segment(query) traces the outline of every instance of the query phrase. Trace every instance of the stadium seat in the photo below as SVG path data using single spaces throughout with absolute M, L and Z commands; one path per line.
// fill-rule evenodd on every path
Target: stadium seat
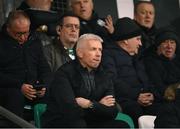
M 148 129 L 146 128 L 150 129 L 154 129 L 154 121 L 156 118 L 156 116 L 148 115 L 142 115 L 144 116 L 140 116 L 138 120 L 139 128 L 142 129 Z
M 45 112 L 47 105 L 45 104 L 39 104 L 41 103 L 37 104 L 34 106 L 34 116 L 35 126 L 38 128 L 42 127 L 41 126 L 41 115 Z
M 115 120 L 120 120 L 125 122 L 129 124 L 128 125 L 130 126 L 130 129 L 134 129 L 134 123 L 132 119 L 129 115 L 119 112 L 116 117 Z

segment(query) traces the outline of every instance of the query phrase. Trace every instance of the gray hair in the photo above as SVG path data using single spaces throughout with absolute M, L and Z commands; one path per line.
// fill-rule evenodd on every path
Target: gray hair
M 77 50 L 81 48 L 85 45 L 86 42 L 83 41 L 92 40 L 96 40 L 102 43 L 103 43 L 103 39 L 99 36 L 94 34 L 88 33 L 86 34 L 84 34 L 80 36 L 77 42 L 76 49 Z

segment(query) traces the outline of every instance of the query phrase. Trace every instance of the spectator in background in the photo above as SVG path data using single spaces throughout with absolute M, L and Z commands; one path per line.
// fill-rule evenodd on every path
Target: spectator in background
M 109 15 L 103 20 L 100 18 L 99 17 L 95 11 L 94 12 L 94 8 L 93 1 L 91 0 L 69 0 L 69 6 L 70 10 L 72 10 L 80 19 L 81 28 L 80 31 L 80 35 L 87 33 L 93 33 L 102 37 L 105 43 L 105 44 L 110 42 L 111 41 L 110 34 L 112 34 L 114 32 L 113 21 L 111 16 Z
M 106 71 L 108 75 L 113 81 L 115 89 L 115 92 L 116 100 L 122 107 L 123 112 L 131 116 L 133 119 L 136 127 L 138 127 L 138 119 L 141 115 L 150 114 L 156 114 L 157 110 L 156 105 L 154 105 L 155 100 L 158 98 L 155 97 L 158 97 L 155 92 L 152 85 L 149 83 L 148 78 L 145 71 L 143 63 L 134 55 L 138 54 L 138 50 L 142 44 L 141 41 L 141 32 L 142 32 L 138 25 L 131 19 L 126 17 L 121 19 L 117 20 L 115 27 L 114 37 L 115 43 L 110 46 L 107 46 L 105 50 L 104 49 L 103 63 L 103 67 Z
M 62 12 L 63 14 L 68 10 L 67 7 L 68 1 L 66 0 L 53 0 L 52 5 L 52 10 L 59 12 Z
M 60 66 L 69 61 L 75 59 L 75 55 L 74 50 L 73 48 L 77 41 L 79 36 L 80 24 L 79 18 L 72 13 L 68 12 L 69 13 L 65 13 L 61 18 L 61 19 L 57 28 L 57 32 L 58 36 L 54 41 L 54 42 L 44 47 L 44 53 L 48 62 L 50 66 L 52 71 L 55 72 Z
M 53 0 L 25 0 L 23 1 L 22 1 L 21 5 L 16 9 L 21 10 L 25 10 L 30 8 L 39 9 L 46 11 L 49 11 L 51 7 L 51 1 Z
M 180 74 L 180 64 L 179 60 L 180 58 L 178 52 L 179 54 L 180 48 L 179 43 L 179 39 L 176 33 L 173 29 L 168 27 L 164 27 L 159 30 L 157 35 L 155 39 L 156 44 L 155 45 L 155 50 L 151 52 L 153 53 L 144 59 L 146 70 L 151 80 L 156 86 L 156 88 L 160 94 L 164 101 L 162 108 L 160 109 L 158 114 L 155 120 L 155 128 L 179 128 L 180 126 Z
M 23 116 L 24 106 L 24 97 L 26 97 L 30 102 L 37 98 L 37 93 L 40 98 L 44 96 L 46 92 L 46 87 L 50 73 L 50 69 L 43 54 L 42 46 L 39 41 L 33 35 L 30 31 L 30 20 L 26 13 L 20 11 L 14 11 L 9 14 L 6 24 L 6 28 L 3 32 L 3 36 L 0 40 L 0 59 L 1 57 L 0 64 L 0 105 L 3 106 L 12 112 L 21 117 Z M 35 85 L 38 85 L 39 83 L 45 86 L 39 90 L 35 90 Z M 10 123 L 5 126 L 11 127 Z
M 155 51 L 152 51 L 152 54 L 145 58 L 144 60 L 146 68 L 147 74 L 148 72 L 149 77 L 154 84 L 158 86 L 156 87 L 163 98 L 164 95 L 164 92 L 168 86 L 169 85 L 173 84 L 178 83 L 180 82 L 180 63 L 179 58 L 180 60 L 179 54 L 176 53 L 180 51 L 179 45 L 179 41 L 178 37 L 174 31 L 170 28 L 167 27 L 165 28 L 160 29 L 155 39 L 156 42 L 155 47 Z
M 154 48 L 152 47 L 155 42 L 154 41 L 154 40 L 157 30 L 154 23 L 155 21 L 155 8 L 152 2 L 150 1 L 139 1 L 135 4 L 134 11 L 134 19 L 143 31 L 142 32 L 142 39 L 141 37 L 142 44 L 141 48 L 139 53 L 140 53 L 141 56 L 146 56 L 146 54 L 149 54 L 151 48 L 152 49 Z
M 50 89 L 49 98 L 46 111 L 43 115 L 43 123 L 44 127 L 54 128 L 61 127 L 67 128 L 68 127 L 128 127 L 124 122 L 114 120 L 118 112 L 115 104 L 115 100 L 113 96 L 113 86 L 111 82 L 107 77 L 100 65 L 102 53 L 102 44 L 103 40 L 99 36 L 92 34 L 84 34 L 78 39 L 76 50 L 77 56 L 76 60 L 70 62 L 64 65 L 58 69 L 51 84 Z
M 51 6 L 52 2 L 51 1 L 53 0 L 24 0 L 21 4 L 17 9 L 18 10 L 23 10 L 29 15 L 31 22 L 31 31 L 35 31 L 37 35 L 37 39 L 38 37 L 43 45 L 44 46 L 51 44 L 53 38 L 57 35 L 56 30 L 56 24 L 59 19 L 59 15 L 57 12 L 53 11 L 51 11 Z

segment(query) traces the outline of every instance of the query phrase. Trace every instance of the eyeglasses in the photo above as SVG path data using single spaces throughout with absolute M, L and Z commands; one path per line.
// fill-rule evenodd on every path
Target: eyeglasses
M 65 25 L 61 25 L 69 29 L 71 29 L 75 28 L 77 30 L 81 29 L 80 28 L 80 26 L 76 24 L 63 24 Z
M 29 31 L 27 32 L 17 32 L 13 35 L 15 35 L 15 37 L 21 38 L 19 37 L 25 36 L 29 36 L 30 32 Z

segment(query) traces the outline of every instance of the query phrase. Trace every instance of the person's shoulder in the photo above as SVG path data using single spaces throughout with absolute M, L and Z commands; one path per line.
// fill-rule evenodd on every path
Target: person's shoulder
M 76 64 L 74 60 L 67 62 L 60 67 L 57 71 L 57 73 L 62 72 L 63 72 L 71 74 L 71 71 L 72 73 L 75 69 Z

